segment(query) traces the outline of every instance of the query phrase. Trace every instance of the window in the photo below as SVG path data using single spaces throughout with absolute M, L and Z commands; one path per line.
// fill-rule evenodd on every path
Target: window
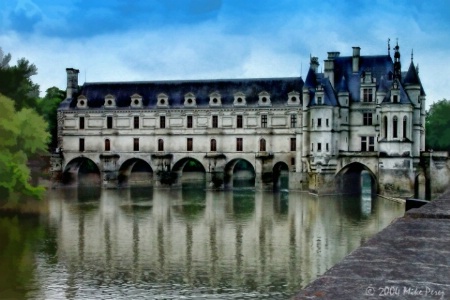
M 217 151 L 217 146 L 216 141 L 215 139 L 211 139 L 210 144 L 210 151 Z
M 393 138 L 397 138 L 398 136 L 398 120 L 396 116 L 394 116 L 393 121 L 393 128 L 392 126 L 393 132 Z
M 311 126 L 313 129 L 314 125 L 314 119 L 311 119 Z
M 193 151 L 193 139 L 191 138 L 187 138 L 187 151 Z
M 404 116 L 403 121 L 403 138 L 406 139 L 407 137 L 407 118 L 408 117 Z
M 315 151 L 314 150 L 314 143 L 311 143 L 311 152 Z
M 317 122 L 317 126 L 320 127 L 321 127 L 321 118 L 318 118 Z
M 363 91 L 363 102 L 373 102 L 373 92 L 371 88 L 364 88 Z
M 113 120 L 112 116 L 107 116 L 107 128 L 109 129 L 113 128 Z
M 237 138 L 236 141 L 236 151 L 243 151 L 243 138 Z
M 212 127 L 214 128 L 218 128 L 218 117 L 219 116 L 215 115 L 213 116 L 212 117 Z
M 160 128 L 165 128 L 166 124 L 166 121 L 165 116 L 160 116 Z
M 139 151 L 139 138 L 134 138 L 133 141 L 133 151 Z
M 85 142 L 84 138 L 80 138 L 79 141 L 79 151 L 81 152 L 85 151 Z
M 372 125 L 372 113 L 363 113 L 363 125 Z
M 320 97 L 317 97 L 317 103 L 318 105 L 322 105 L 323 104 L 322 97 L 318 96 Z
M 295 166 L 295 157 L 291 157 L 291 165 L 294 166 Z
M 326 126 L 329 127 L 329 119 L 327 117 L 326 122 Z
M 191 115 L 187 116 L 187 128 L 193 128 L 193 116 L 189 116 Z
M 263 128 L 267 128 L 267 115 L 261 115 L 261 127 Z
M 320 152 L 321 152 L 322 148 L 321 150 L 321 143 L 318 143 L 317 146 L 317 151 Z
M 393 95 L 393 103 L 398 103 L 398 95 Z
M 261 139 L 260 141 L 260 145 L 259 149 L 260 147 L 259 151 L 264 152 L 262 151 L 266 151 L 266 141 L 265 139 Z
M 243 116 L 241 115 L 237 115 L 237 128 L 243 128 Z
M 290 141 L 290 151 L 296 151 L 296 138 L 291 138 Z
M 158 139 L 158 151 L 164 151 L 164 143 L 163 139 Z
M 79 129 L 85 129 L 85 117 L 79 117 Z
M 386 116 L 382 119 L 384 120 L 383 123 L 384 129 L 383 127 L 384 131 L 384 137 L 387 138 L 388 136 L 388 119 Z
M 110 141 L 109 139 L 105 139 L 104 146 L 105 151 L 110 151 Z
M 329 143 L 326 143 L 326 150 L 328 153 L 329 149 Z
M 296 128 L 297 122 L 297 116 L 295 115 L 291 115 L 290 120 L 291 124 L 291 128 Z
M 373 136 L 368 136 L 370 137 L 364 136 L 362 136 L 361 139 L 361 151 L 375 151 L 374 143 L 375 139 L 375 137 Z
M 139 128 L 139 117 L 138 116 L 134 116 L 134 128 L 137 129 Z

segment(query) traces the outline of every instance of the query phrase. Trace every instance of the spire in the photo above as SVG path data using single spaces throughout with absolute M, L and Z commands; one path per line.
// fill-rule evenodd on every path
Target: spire
M 411 62 L 413 62 L 413 49 L 411 49 Z
M 404 80 L 404 84 L 407 85 L 419 85 L 421 84 L 420 81 L 417 71 L 414 65 L 413 61 L 411 61 L 409 68 L 405 76 Z
M 390 56 L 390 38 L 388 38 L 388 56 Z
M 400 48 L 398 44 L 398 40 L 397 38 L 397 43 L 395 47 L 394 48 L 395 53 L 394 54 L 394 79 L 398 79 L 400 82 L 401 78 L 401 68 L 400 55 L 401 57 L 399 50 Z

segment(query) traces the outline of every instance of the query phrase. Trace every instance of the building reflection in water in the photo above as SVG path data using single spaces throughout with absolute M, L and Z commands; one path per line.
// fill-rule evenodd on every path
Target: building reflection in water
M 209 191 L 187 187 L 180 189 L 134 188 L 119 190 L 85 191 L 81 189 L 50 190 L 50 223 L 57 231 L 58 263 L 67 266 L 67 276 L 59 279 L 69 292 L 76 283 L 97 288 L 106 286 L 119 288 L 125 283 L 139 288 L 150 287 L 155 294 L 167 293 L 168 289 L 182 289 L 188 293 L 223 293 L 236 291 L 266 293 L 279 293 L 288 296 L 320 275 L 371 236 L 383 228 L 402 213 L 402 207 L 396 203 L 392 203 L 365 197 L 349 198 L 330 196 L 318 198 L 304 193 L 286 192 L 276 193 L 246 190 L 236 190 L 227 192 Z M 66 294 L 70 299 L 74 295 Z

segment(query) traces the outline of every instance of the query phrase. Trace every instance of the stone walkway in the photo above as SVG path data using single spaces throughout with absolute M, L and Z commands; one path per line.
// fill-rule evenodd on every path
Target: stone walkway
M 342 261 L 330 269 L 326 273 L 310 284 L 297 295 L 293 299 L 341 299 L 346 300 L 359 299 L 450 299 L 450 189 L 437 199 L 424 206 L 408 211 L 403 218 L 397 220 L 349 255 Z

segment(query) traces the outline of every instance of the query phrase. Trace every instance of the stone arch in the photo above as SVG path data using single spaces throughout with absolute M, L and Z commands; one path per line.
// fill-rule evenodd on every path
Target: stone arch
M 172 174 L 175 174 L 174 178 L 176 179 L 176 183 L 184 185 L 188 183 L 195 183 L 204 182 L 206 174 L 206 169 L 202 162 L 192 157 L 184 157 L 179 160 L 173 165 L 172 170 Z
M 376 193 L 378 190 L 378 181 L 376 176 L 369 167 L 359 162 L 353 162 L 344 166 L 335 176 L 335 180 L 337 189 L 341 192 L 346 193 L 362 193 L 364 180 L 363 175 L 366 174 L 369 176 L 370 180 L 371 193 Z
M 132 158 L 123 162 L 119 169 L 118 180 L 118 185 L 145 185 L 150 184 L 153 178 L 153 170 L 149 163 L 142 159 L 138 158 Z
M 281 175 L 288 174 L 286 175 L 289 176 L 289 172 L 289 167 L 287 163 L 282 161 L 279 161 L 274 165 L 273 170 L 273 186 L 274 190 L 287 189 L 289 188 L 288 182 L 289 177 L 285 181 L 285 178 Z
M 231 188 L 235 186 L 238 187 L 246 187 L 250 186 L 254 187 L 255 184 L 256 170 L 255 166 L 249 161 L 245 159 L 241 158 L 235 158 L 226 163 L 224 170 L 224 182 L 225 188 Z M 239 184 L 236 180 L 240 180 Z
M 93 185 L 100 185 L 101 181 L 101 173 L 99 168 L 95 162 L 89 158 L 80 156 L 73 159 L 67 163 L 65 167 L 63 172 L 62 179 L 63 184 Z

